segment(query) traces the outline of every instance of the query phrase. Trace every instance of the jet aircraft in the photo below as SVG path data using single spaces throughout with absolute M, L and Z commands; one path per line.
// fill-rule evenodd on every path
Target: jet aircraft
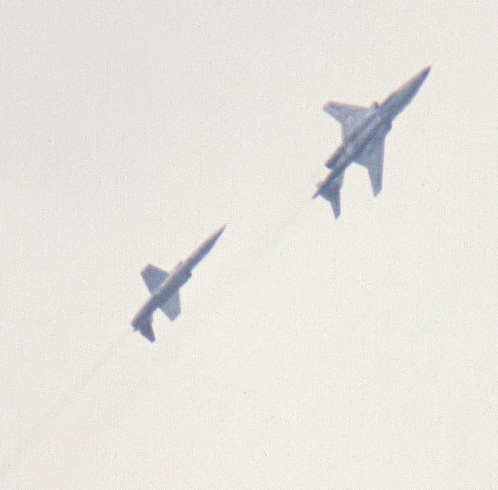
M 180 303 L 179 290 L 190 278 L 192 274 L 192 270 L 208 253 L 212 248 L 224 230 L 225 226 L 223 226 L 196 249 L 184 262 L 180 262 L 171 273 L 149 264 L 142 270 L 141 274 L 145 283 L 151 294 L 152 295 L 135 316 L 131 323 L 134 329 L 139 331 L 147 339 L 152 342 L 156 339 L 152 328 L 152 317 L 155 310 L 159 307 L 168 317 L 172 322 L 180 313 Z
M 339 217 L 341 211 L 340 200 L 340 191 L 343 183 L 344 171 L 351 163 L 356 162 L 368 169 L 374 197 L 380 192 L 382 187 L 382 180 L 384 145 L 384 140 L 391 127 L 392 120 L 409 104 L 430 72 L 430 65 L 406 82 L 403 86 L 393 93 L 381 104 L 374 103 L 368 108 L 332 102 L 326 104 L 323 109 L 342 124 L 342 131 L 343 143 L 334 153 L 325 164 L 331 171 L 325 179 L 317 185 L 318 189 L 313 196 L 313 199 L 320 195 L 331 203 L 332 208 L 335 218 Z

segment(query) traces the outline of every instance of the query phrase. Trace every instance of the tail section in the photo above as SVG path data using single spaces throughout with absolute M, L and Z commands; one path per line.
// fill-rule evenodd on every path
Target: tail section
M 141 335 L 151 342 L 155 342 L 155 336 L 154 332 L 152 328 L 152 319 L 150 316 L 143 324 L 138 327 L 139 332 L 140 331 Z
M 341 212 L 340 191 L 342 187 L 343 183 L 344 176 L 344 172 L 343 172 L 335 178 L 327 182 L 327 180 L 323 183 L 319 185 L 319 187 L 317 191 L 313 197 L 320 195 L 325 199 L 330 202 L 334 215 L 336 219 L 340 216 Z

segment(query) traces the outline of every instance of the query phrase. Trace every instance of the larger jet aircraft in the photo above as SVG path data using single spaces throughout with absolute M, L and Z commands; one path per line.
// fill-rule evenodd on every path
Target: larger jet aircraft
M 325 165 L 331 170 L 327 178 L 318 184 L 318 188 L 313 197 L 321 196 L 330 202 L 336 219 L 341 214 L 340 195 L 345 170 L 351 163 L 356 162 L 368 169 L 374 197 L 380 192 L 382 187 L 382 180 L 384 145 L 384 140 L 391 127 L 392 120 L 409 104 L 430 72 L 430 67 L 427 67 L 408 81 L 400 88 L 394 92 L 381 104 L 374 103 L 368 108 L 332 102 L 326 104 L 323 109 L 335 118 L 342 126 L 343 143 L 328 160 Z

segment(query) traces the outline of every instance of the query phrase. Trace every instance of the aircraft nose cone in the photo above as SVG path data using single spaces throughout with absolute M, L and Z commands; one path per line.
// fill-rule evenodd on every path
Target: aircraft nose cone
M 219 238 L 224 231 L 226 226 L 226 224 L 222 226 L 215 234 L 215 241 Z
M 416 75 L 405 84 L 400 91 L 401 94 L 406 94 L 409 99 L 411 99 L 419 89 L 425 80 L 431 69 L 430 65 L 424 69 L 418 74 Z
M 430 72 L 431 68 L 431 66 L 428 66 L 419 73 L 414 79 L 415 84 L 418 88 L 424 82 Z
M 214 245 L 215 241 L 216 242 L 223 232 L 225 230 L 226 224 L 225 224 L 217 231 L 216 231 L 208 241 L 209 244 Z

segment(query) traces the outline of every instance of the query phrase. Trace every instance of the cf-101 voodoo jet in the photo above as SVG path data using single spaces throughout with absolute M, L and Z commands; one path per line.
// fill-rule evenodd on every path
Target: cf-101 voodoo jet
M 147 339 L 152 342 L 156 339 L 152 328 L 152 315 L 157 308 L 160 308 L 168 317 L 172 322 L 180 313 L 180 303 L 179 290 L 190 278 L 192 274 L 192 270 L 207 254 L 213 247 L 217 240 L 224 230 L 225 225 L 198 247 L 184 262 L 180 262 L 173 271 L 169 273 L 149 264 L 142 270 L 141 274 L 147 287 L 152 295 L 139 311 L 133 319 L 131 323 L 134 329 L 139 331 Z
M 371 107 L 367 108 L 331 102 L 324 105 L 324 110 L 342 124 L 343 143 L 335 152 L 325 164 L 331 171 L 325 179 L 317 185 L 318 189 L 312 198 L 316 198 L 319 194 L 330 202 L 336 219 L 340 214 L 340 190 L 343 183 L 344 171 L 351 163 L 356 162 L 368 169 L 374 196 L 378 194 L 382 187 L 382 179 L 384 144 L 384 140 L 391 127 L 392 120 L 409 104 L 430 72 L 430 67 L 427 67 L 394 92 L 381 104 L 374 103 Z

